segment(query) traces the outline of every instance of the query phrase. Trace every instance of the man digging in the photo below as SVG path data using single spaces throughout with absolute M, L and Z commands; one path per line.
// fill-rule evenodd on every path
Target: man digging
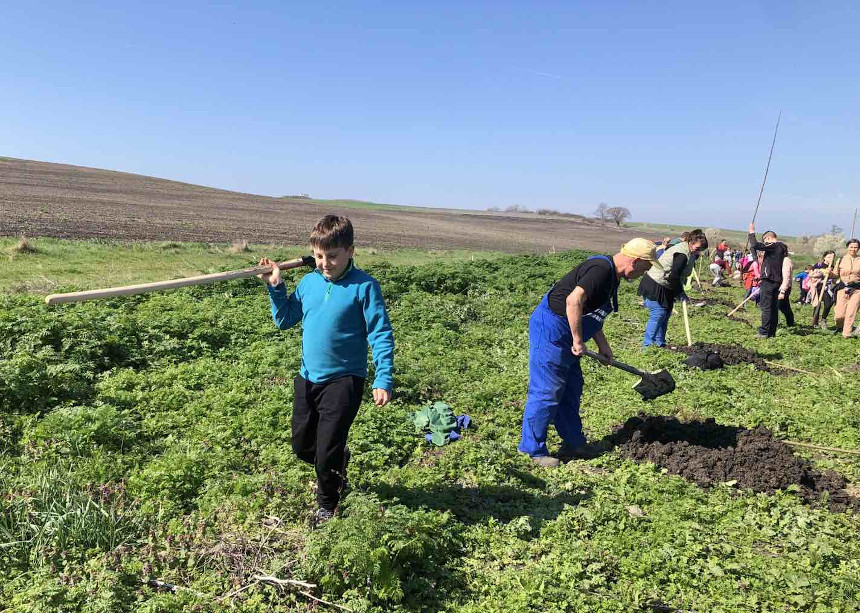
M 557 282 L 543 298 L 529 319 L 529 386 L 522 427 L 522 435 L 518 450 L 529 455 L 536 464 L 545 467 L 558 467 L 560 460 L 549 455 L 546 444 L 547 433 L 550 422 L 554 424 L 563 442 L 559 455 L 566 458 L 582 458 L 595 455 L 597 449 L 586 444 L 579 411 L 584 382 L 579 361 L 586 351 L 586 342 L 593 339 L 602 358 L 601 363 L 608 364 L 614 357 L 602 329 L 604 320 L 610 312 L 618 310 L 617 293 L 621 279 L 633 280 L 642 276 L 653 265 L 659 267 L 654 242 L 637 237 L 628 242 L 612 257 L 604 255 L 591 256 Z

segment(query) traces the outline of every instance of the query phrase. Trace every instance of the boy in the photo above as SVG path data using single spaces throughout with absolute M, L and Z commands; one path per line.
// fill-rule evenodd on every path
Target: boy
M 310 243 L 317 268 L 301 279 L 293 293 L 288 296 L 277 265 L 268 258 L 261 259 L 260 266 L 272 266 L 272 272 L 260 276 L 267 284 L 273 320 L 278 328 L 284 331 L 302 320 L 302 356 L 300 373 L 294 380 L 294 407 L 292 419 L 292 446 L 295 454 L 304 461 L 314 465 L 317 478 L 317 508 L 313 524 L 320 525 L 333 517 L 340 499 L 350 455 L 347 443 L 348 432 L 360 406 L 367 374 L 367 345 L 371 347 L 374 364 L 373 399 L 376 406 L 383 407 L 390 401 L 393 385 L 393 334 L 378 281 L 353 265 L 353 226 L 347 217 L 329 215 L 316 222 L 310 236 Z

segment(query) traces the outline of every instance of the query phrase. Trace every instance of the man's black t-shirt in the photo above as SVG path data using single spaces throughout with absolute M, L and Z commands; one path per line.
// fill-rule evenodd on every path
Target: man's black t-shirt
M 584 306 L 584 313 L 594 311 L 609 302 L 619 283 L 613 267 L 605 258 L 595 258 L 587 260 L 572 270 L 553 286 L 548 297 L 548 302 L 552 312 L 566 318 L 566 300 L 569 295 L 577 286 L 582 287 L 586 295 L 586 300 Z

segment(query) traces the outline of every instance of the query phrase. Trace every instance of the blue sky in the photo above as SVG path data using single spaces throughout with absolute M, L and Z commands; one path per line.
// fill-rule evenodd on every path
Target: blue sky
M 403 204 L 479 208 L 517 204 L 590 214 L 601 200 L 629 207 L 635 221 L 672 222 L 743 229 L 750 222 L 778 112 L 784 113 L 757 225 L 793 234 L 822 232 L 835 223 L 847 228 L 860 198 L 860 2 L 564 2 L 382 3 L 369 0 L 361 3 L 240 3 L 152 2 L 126 7 L 121 3 L 18 3 L 4 6 L 0 29 L 3 65 L 0 69 L 0 155 L 107 168 L 268 195 L 305 193 L 324 198 L 347 197 Z

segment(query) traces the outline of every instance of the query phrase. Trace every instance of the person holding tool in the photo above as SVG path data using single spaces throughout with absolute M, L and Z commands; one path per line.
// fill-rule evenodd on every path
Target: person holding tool
M 783 268 L 783 263 L 788 251 L 786 245 L 778 240 L 777 234 L 773 231 L 768 231 L 764 233 L 762 238 L 763 242 L 758 241 L 755 234 L 755 227 L 752 222 L 749 226 L 749 246 L 755 257 L 762 253 L 761 271 L 759 285 L 760 290 L 759 307 L 761 311 L 761 325 L 758 329 L 758 338 L 770 338 L 776 335 L 778 311 L 779 290 L 782 282 Z
M 292 448 L 298 458 L 315 467 L 317 482 L 317 510 L 313 519 L 314 526 L 327 522 L 334 516 L 344 488 L 350 454 L 347 444 L 349 430 L 359 410 L 368 373 L 367 350 L 370 345 L 375 368 L 372 393 L 374 405 L 381 407 L 389 403 L 393 387 L 393 371 L 394 337 L 379 284 L 372 276 L 354 266 L 354 230 L 349 218 L 327 214 L 315 224 L 310 235 L 310 243 L 317 267 L 301 279 L 292 293 L 288 294 L 278 266 L 268 258 L 261 259 L 260 266 L 271 266 L 270 270 L 260 275 L 267 288 L 273 321 L 283 331 L 302 321 L 302 351 L 300 374 L 294 378 L 294 407 L 292 417 Z
M 849 338 L 852 334 L 852 329 L 857 313 L 860 308 L 860 255 L 858 255 L 858 247 L 860 247 L 860 240 L 853 238 L 846 242 L 846 253 L 840 260 L 836 270 L 836 274 L 838 278 L 834 315 L 836 323 L 836 329 L 842 328 L 842 337 Z M 855 334 L 860 335 L 860 330 Z
M 599 255 L 589 257 L 557 282 L 544 296 L 529 319 L 529 385 L 522 425 L 522 436 L 517 450 L 529 455 L 536 464 L 545 467 L 556 467 L 561 464 L 558 458 L 550 456 L 546 444 L 548 428 L 552 422 L 564 442 L 560 454 L 564 457 L 586 457 L 590 451 L 587 446 L 579 411 L 584 382 L 579 359 L 586 353 L 586 342 L 593 339 L 598 348 L 602 364 L 609 364 L 613 359 L 613 353 L 602 330 L 604 319 L 612 312 L 618 310 L 617 292 L 621 279 L 633 280 L 642 276 L 652 265 L 658 267 L 655 243 L 643 238 L 635 238 L 623 245 L 620 251 L 613 256 Z
M 687 239 L 666 250 L 658 260 L 660 267 L 652 267 L 642 278 L 638 290 L 651 314 L 645 329 L 643 347 L 654 345 L 664 347 L 666 343 L 666 333 L 675 300 L 679 298 L 683 301 L 688 301 L 684 288 L 693 270 L 699 253 L 708 248 L 708 241 L 702 229 L 695 229 L 687 234 Z
M 827 318 L 836 300 L 834 287 L 835 283 L 835 275 L 830 274 L 835 262 L 835 251 L 829 250 L 823 254 L 822 260 L 814 265 L 810 274 L 810 302 L 813 308 L 813 314 L 812 323 L 813 327 L 818 326 L 824 330 L 828 330 L 827 323 Z

